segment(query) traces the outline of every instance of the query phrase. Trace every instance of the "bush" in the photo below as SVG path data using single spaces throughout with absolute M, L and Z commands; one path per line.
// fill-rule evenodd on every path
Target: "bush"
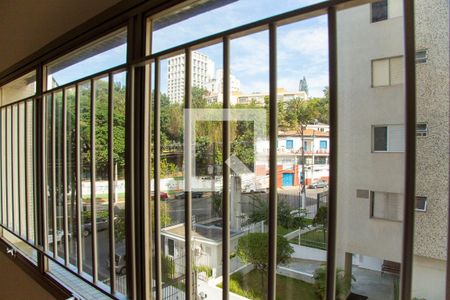
M 212 268 L 208 266 L 204 265 L 200 265 L 198 266 L 194 266 L 194 271 L 196 271 L 198 273 L 205 272 L 207 277 L 210 278 L 212 275 Z
M 343 269 L 336 269 L 336 293 L 335 295 L 337 300 L 343 300 L 347 297 L 350 292 L 351 285 L 351 281 L 357 281 L 353 276 L 345 276 Z M 314 271 L 314 279 L 315 281 L 314 286 L 316 294 L 320 299 L 326 299 L 326 288 L 327 276 L 326 265 L 322 265 Z
M 163 256 L 161 261 L 162 275 L 162 281 L 165 282 L 169 281 L 173 279 L 175 274 L 175 265 L 174 261 L 171 257 L 167 256 Z

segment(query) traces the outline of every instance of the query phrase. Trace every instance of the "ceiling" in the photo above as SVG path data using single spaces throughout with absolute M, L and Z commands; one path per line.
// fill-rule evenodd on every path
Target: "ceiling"
M 100 13 L 121 0 L 25 0 L 0 0 L 0 73 L 11 66 L 30 55 L 66 32 L 74 28 Z

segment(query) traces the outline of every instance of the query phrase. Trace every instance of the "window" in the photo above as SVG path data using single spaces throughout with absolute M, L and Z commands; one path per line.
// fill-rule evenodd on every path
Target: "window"
M 386 0 L 383 0 L 372 3 L 371 8 L 371 22 L 373 23 L 385 20 L 387 20 L 388 16 L 388 1 Z
M 418 50 L 416 53 L 416 63 L 426 63 L 428 58 L 428 50 L 426 49 L 422 50 Z
M 416 197 L 416 211 L 418 211 L 425 212 L 427 209 L 427 197 L 423 197 L 420 196 Z
M 375 191 L 371 191 L 371 212 L 370 217 L 373 218 L 389 220 L 394 221 L 402 221 L 402 207 L 403 195 L 399 193 L 379 192 Z
M 327 164 L 327 158 L 322 156 L 315 156 L 314 159 L 314 164 L 320 165 L 324 165 Z
M 286 149 L 293 149 L 293 140 L 286 140 Z
M 427 123 L 418 123 L 416 126 L 416 136 L 421 137 L 423 137 L 427 136 L 428 130 L 428 128 Z
M 175 251 L 174 240 L 172 239 L 168 239 L 168 254 L 173 257 L 175 255 Z
M 373 126 L 373 152 L 404 152 L 404 147 L 405 142 L 404 137 L 404 125 L 388 125 L 384 126 Z
M 46 89 L 51 89 L 73 81 L 125 63 L 127 51 L 127 30 L 122 28 L 68 54 L 52 62 L 45 66 L 46 76 Z
M 3 106 L 13 102 L 33 96 L 36 92 L 36 72 L 32 71 L 0 87 L 0 105 Z
M 323 140 L 321 141 L 320 142 L 320 149 L 327 149 L 327 141 Z
M 403 64 L 403 57 L 394 57 L 382 59 L 372 60 L 372 87 L 376 87 L 397 85 L 403 83 L 403 73 L 404 69 Z
M 374 23 L 396 17 L 402 16 L 402 1 L 400 0 L 383 0 L 372 3 L 371 8 L 371 22 Z

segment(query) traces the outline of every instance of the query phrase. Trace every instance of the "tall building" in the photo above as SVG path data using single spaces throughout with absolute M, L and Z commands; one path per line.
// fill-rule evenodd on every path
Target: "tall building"
M 349 274 L 354 264 L 374 270 L 398 275 L 402 258 L 404 199 L 405 142 L 404 57 L 402 0 L 384 0 L 343 11 L 338 13 L 338 95 L 339 101 L 338 186 L 338 222 L 337 257 L 338 267 L 345 268 Z M 448 2 L 444 0 L 418 0 L 416 4 L 417 94 L 417 157 L 416 214 L 413 285 L 412 295 L 419 298 L 445 299 L 445 275 L 447 254 L 448 186 L 449 93 L 448 84 L 449 71 L 448 42 L 444 37 L 448 37 Z
M 167 84 L 168 96 L 171 101 L 180 102 L 184 100 L 185 61 L 184 54 L 175 56 L 168 59 L 167 70 Z M 197 51 L 192 51 L 192 60 L 191 64 L 192 70 L 192 82 L 193 86 L 207 89 L 208 84 L 214 76 L 215 68 L 214 62 L 206 55 Z

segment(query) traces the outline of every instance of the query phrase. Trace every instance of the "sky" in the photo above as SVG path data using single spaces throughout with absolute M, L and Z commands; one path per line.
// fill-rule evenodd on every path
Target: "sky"
M 324 15 L 316 18 L 277 27 L 277 68 L 278 86 L 290 91 L 298 91 L 299 80 L 305 76 L 308 83 L 310 97 L 323 97 L 323 88 L 328 85 L 328 58 L 327 19 Z M 303 7 L 321 1 L 313 0 L 306 1 L 294 0 L 240 0 L 219 8 L 158 30 L 153 33 L 153 40 L 152 52 L 154 53 L 225 30 L 232 28 L 294 9 Z M 268 30 L 231 40 L 230 49 L 231 72 L 241 83 L 241 91 L 245 93 L 262 92 L 269 92 L 269 59 Z M 126 46 L 122 45 L 53 74 L 60 85 L 77 79 L 124 63 L 126 58 Z M 207 55 L 214 61 L 216 70 L 222 68 L 222 44 L 217 44 L 212 46 L 197 50 Z M 166 91 L 167 65 L 163 59 L 161 66 L 161 90 Z

